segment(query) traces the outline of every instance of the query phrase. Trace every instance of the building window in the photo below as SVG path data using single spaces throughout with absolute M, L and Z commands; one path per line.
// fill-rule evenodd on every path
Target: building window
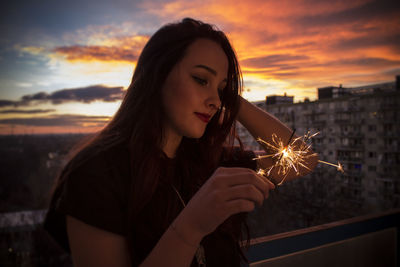
M 374 138 L 370 138 L 369 137 L 368 142 L 370 145 L 378 143 L 376 142 L 378 141 Z
M 362 145 L 362 139 L 360 138 L 355 138 L 354 141 L 354 145 Z
M 387 189 L 391 188 L 391 184 L 392 186 L 391 182 L 387 181 L 385 181 L 384 184 L 384 188 Z
M 392 130 L 392 124 L 385 124 L 384 127 L 384 131 L 387 132 L 391 132 Z
M 369 152 L 369 158 L 376 158 L 377 156 L 376 152 Z
M 362 167 L 362 165 L 360 164 L 354 164 L 354 169 L 358 171 L 361 171 Z
M 362 151 L 355 151 L 351 153 L 355 155 L 354 156 L 355 158 L 359 158 L 363 157 L 363 155 Z
M 385 138 L 384 141 L 384 143 L 386 147 L 391 146 L 392 146 L 393 142 L 393 139 L 389 138 Z
M 368 166 L 368 171 L 375 172 L 376 170 L 376 166 L 370 165 L 372 166 Z
M 346 145 L 346 147 L 349 143 L 349 139 L 347 138 L 341 138 L 341 143 L 342 145 Z
M 359 133 L 361 131 L 361 127 L 358 125 L 354 125 L 353 127 L 353 131 L 357 133 Z
M 360 190 L 354 189 L 353 192 L 353 196 L 355 197 L 359 197 L 360 195 Z
M 369 114 L 370 118 L 376 118 L 377 116 L 377 112 L 370 112 Z
M 368 125 L 368 131 L 373 132 L 377 131 L 376 130 L 376 125 Z

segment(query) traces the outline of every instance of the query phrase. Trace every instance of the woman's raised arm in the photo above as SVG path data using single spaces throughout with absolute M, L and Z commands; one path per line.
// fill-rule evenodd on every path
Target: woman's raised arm
M 272 143 L 272 135 L 275 134 L 285 143 L 289 141 L 293 131 L 272 115 L 265 111 L 257 107 L 241 97 L 240 98 L 240 107 L 238 116 L 238 120 L 250 133 L 255 138 L 260 138 L 267 142 Z M 300 167 L 299 172 L 291 170 L 286 177 L 286 181 L 308 174 L 318 164 L 318 156 L 312 156 L 307 159 L 305 164 L 308 168 Z M 267 168 L 274 163 L 271 158 L 267 158 L 258 161 L 260 168 Z M 272 171 L 271 176 L 277 183 L 284 178 L 279 176 L 276 171 Z M 314 151 L 311 151 L 307 154 L 311 155 Z

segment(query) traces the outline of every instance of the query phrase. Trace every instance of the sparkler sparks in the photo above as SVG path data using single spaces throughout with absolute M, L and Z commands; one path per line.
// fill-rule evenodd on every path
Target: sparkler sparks
M 268 152 L 272 154 L 263 155 L 253 159 L 258 160 L 265 158 L 272 158 L 274 164 L 268 168 L 258 170 L 258 174 L 269 176 L 274 169 L 276 169 L 277 174 L 283 176 L 282 180 L 277 185 L 282 185 L 291 170 L 294 170 L 297 175 L 300 175 L 300 167 L 310 170 L 306 163 L 307 159 L 317 155 L 316 153 L 311 153 L 311 148 L 310 139 L 318 134 L 318 132 L 313 134 L 308 133 L 302 136 L 293 139 L 295 129 L 285 146 L 281 138 L 278 138 L 276 134 L 273 134 L 271 143 L 265 141 L 260 138 L 257 138 L 257 142 Z M 320 160 L 318 162 L 336 167 L 338 171 L 344 172 L 343 167 L 339 161 L 337 165 Z

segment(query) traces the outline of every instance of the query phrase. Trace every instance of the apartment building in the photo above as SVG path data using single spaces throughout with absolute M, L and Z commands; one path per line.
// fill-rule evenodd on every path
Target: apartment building
M 320 133 L 312 139 L 312 147 L 319 155 L 322 160 L 333 163 L 340 162 L 344 167 L 346 173 L 328 171 L 331 167 L 320 163 L 312 175 L 320 177 L 329 175 L 338 185 L 336 189 L 350 202 L 366 209 L 381 210 L 400 206 L 400 86 L 400 76 L 396 76 L 396 82 L 369 85 L 352 88 L 332 87 L 318 88 L 318 100 L 293 103 L 293 97 L 283 96 L 272 96 L 274 100 L 267 101 L 271 96 L 267 96 L 266 101 L 253 102 L 254 104 L 274 115 L 288 126 L 296 130 L 296 134 L 303 135 L 309 131 Z M 238 133 L 242 141 L 248 148 L 257 150 L 261 148 L 242 125 L 238 125 Z M 291 103 L 287 102 L 291 99 Z

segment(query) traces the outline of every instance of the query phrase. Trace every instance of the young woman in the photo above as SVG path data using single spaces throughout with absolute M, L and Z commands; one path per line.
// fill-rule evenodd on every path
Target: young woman
M 259 109 L 240 97 L 241 87 L 241 75 L 235 54 L 225 34 L 208 24 L 188 18 L 178 23 L 166 25 L 156 32 L 147 43 L 140 56 L 130 85 L 119 110 L 111 121 L 93 140 L 77 153 L 64 169 L 58 181 L 45 222 L 45 228 L 72 256 L 75 266 L 205 266 L 239 266 L 241 260 L 246 260 L 240 245 L 243 230 L 246 226 L 246 214 L 254 209 L 256 203 L 261 205 L 274 185 L 266 178 L 258 174 L 254 153 L 233 147 L 236 120 L 243 124 L 253 136 L 269 140 L 274 132 L 283 140 L 289 139 L 292 131 L 267 113 Z M 311 170 L 317 162 L 315 156 L 307 164 Z M 264 167 L 270 166 L 273 162 L 267 160 L 259 163 Z M 287 179 L 292 179 L 300 175 L 292 172 Z M 305 174 L 309 171 L 305 168 L 300 173 Z

